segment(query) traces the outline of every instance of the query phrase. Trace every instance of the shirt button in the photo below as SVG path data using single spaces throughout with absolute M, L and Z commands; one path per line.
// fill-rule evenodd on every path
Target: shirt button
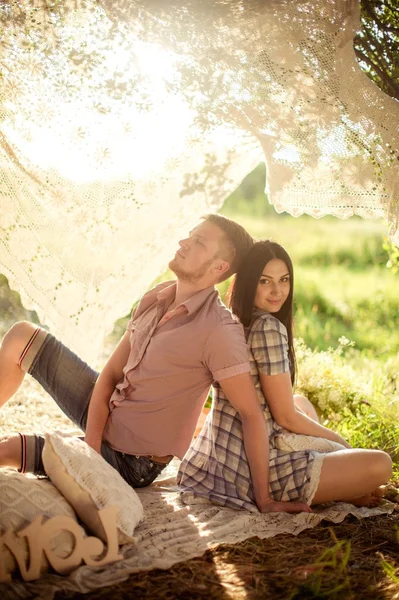
M 142 478 L 141 477 L 140 482 L 144 482 L 144 478 Z

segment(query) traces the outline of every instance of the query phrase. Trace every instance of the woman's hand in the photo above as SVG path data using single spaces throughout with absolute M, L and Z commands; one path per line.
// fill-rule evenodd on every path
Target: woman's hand
M 305 512 L 309 513 L 314 511 L 307 504 L 300 502 L 282 502 L 274 501 L 272 498 L 268 498 L 258 505 L 258 507 L 261 513 L 280 512 L 294 513 Z
M 352 446 L 344 439 L 340 436 L 339 435 L 340 439 L 338 443 L 340 443 L 347 449 L 352 449 Z

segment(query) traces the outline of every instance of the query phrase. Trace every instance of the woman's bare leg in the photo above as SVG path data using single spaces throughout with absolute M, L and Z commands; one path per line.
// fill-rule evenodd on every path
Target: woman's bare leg
M 320 421 L 319 417 L 313 405 L 307 397 L 295 393 L 293 397 L 295 406 L 299 408 L 310 418 L 315 421 L 319 423 Z
M 312 505 L 330 501 L 345 501 L 362 505 L 367 504 L 367 498 L 371 498 L 376 489 L 387 482 L 392 474 L 392 462 L 390 456 L 384 452 L 377 450 L 348 449 L 327 454 L 323 461 L 318 489 L 312 501 Z
M 25 374 L 18 364 L 18 362 L 23 351 L 37 327 L 36 325 L 23 321 L 15 324 L 5 335 L 0 349 L 0 406 L 3 406 L 6 401 L 17 391 L 23 380 Z

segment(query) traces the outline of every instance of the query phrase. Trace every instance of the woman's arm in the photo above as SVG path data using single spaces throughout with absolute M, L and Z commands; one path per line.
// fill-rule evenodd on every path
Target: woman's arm
M 306 504 L 297 502 L 276 502 L 270 497 L 269 486 L 269 442 L 266 424 L 250 374 L 246 373 L 221 380 L 220 384 L 228 400 L 240 415 L 243 429 L 243 438 L 245 450 L 249 464 L 256 502 L 260 512 L 312 512 Z
M 89 406 L 85 437 L 85 442 L 100 454 L 103 433 L 109 414 L 109 401 L 117 383 L 120 381 L 123 375 L 123 369 L 127 362 L 130 351 L 130 333 L 128 330 L 121 339 L 99 376 L 95 384 Z
M 343 445 L 347 448 L 351 447 L 341 436 L 320 424 L 314 421 L 297 408 L 294 403 L 290 374 L 287 372 L 275 375 L 267 375 L 260 373 L 260 379 L 263 392 L 275 421 L 281 426 L 294 433 L 316 436 L 325 438 L 339 443 Z

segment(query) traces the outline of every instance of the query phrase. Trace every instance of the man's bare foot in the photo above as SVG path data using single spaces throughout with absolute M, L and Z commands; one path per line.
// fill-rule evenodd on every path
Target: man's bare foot
M 375 507 L 380 505 L 383 497 L 384 491 L 383 487 L 379 487 L 374 490 L 370 493 L 354 499 L 350 501 L 354 505 L 358 507 Z

